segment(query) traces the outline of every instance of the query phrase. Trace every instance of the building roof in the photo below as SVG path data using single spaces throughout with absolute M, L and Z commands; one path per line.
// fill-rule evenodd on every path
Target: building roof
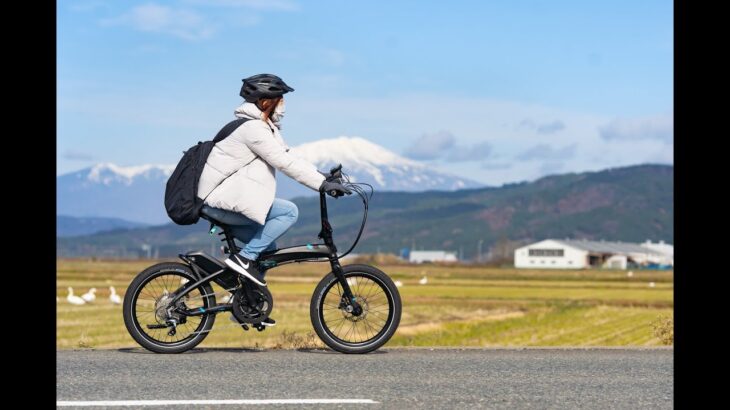
M 590 252 L 603 253 L 620 253 L 624 254 L 629 253 L 640 253 L 658 255 L 662 255 L 662 253 L 657 251 L 640 245 L 636 243 L 599 241 L 577 240 L 572 240 L 568 239 L 564 240 L 558 239 L 554 239 L 554 241 L 579 249 Z

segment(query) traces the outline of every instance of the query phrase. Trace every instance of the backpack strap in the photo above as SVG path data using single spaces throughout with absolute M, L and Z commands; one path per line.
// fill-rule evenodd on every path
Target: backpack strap
M 240 126 L 244 123 L 250 119 L 244 118 L 240 118 L 230 122 L 223 127 L 218 133 L 213 140 L 214 143 L 217 143 L 228 137 L 231 134 Z

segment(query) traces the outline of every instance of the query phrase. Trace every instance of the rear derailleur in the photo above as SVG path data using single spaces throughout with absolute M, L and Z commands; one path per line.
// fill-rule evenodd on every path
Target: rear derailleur
M 184 310 L 186 307 L 183 299 L 177 302 L 177 306 L 169 306 L 169 302 L 172 300 L 172 296 L 166 292 L 156 301 L 155 308 L 155 315 L 158 322 L 157 324 L 149 324 L 146 326 L 150 329 L 162 329 L 167 328 L 171 329 L 166 333 L 171 337 L 176 335 L 176 328 L 178 325 L 186 323 L 187 319 L 186 316 L 175 312 L 179 308 Z

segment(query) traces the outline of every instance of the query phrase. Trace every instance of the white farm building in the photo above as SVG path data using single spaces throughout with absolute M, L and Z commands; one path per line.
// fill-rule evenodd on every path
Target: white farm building
M 643 244 L 620 242 L 573 240 L 562 240 L 548 239 L 516 249 L 514 259 L 516 268 L 554 268 L 567 269 L 600 268 L 627 269 L 628 265 L 645 266 L 652 264 L 659 265 L 673 265 L 673 246 L 664 243 L 654 244 L 647 242 Z
M 413 263 L 434 262 L 455 262 L 458 260 L 455 252 L 450 252 L 439 250 L 434 250 L 432 251 L 411 251 L 409 255 L 409 262 Z

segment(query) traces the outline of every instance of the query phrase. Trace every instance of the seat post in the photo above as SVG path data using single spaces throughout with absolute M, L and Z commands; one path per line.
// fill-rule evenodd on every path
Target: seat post
M 205 206 L 201 212 L 201 217 L 207 220 L 211 223 L 211 235 L 212 235 L 214 226 L 218 226 L 222 230 L 217 235 L 224 235 L 224 239 L 220 240 L 226 242 L 229 254 L 237 253 L 241 250 L 235 243 L 234 236 L 230 229 L 229 225 L 223 223 L 219 221 L 210 215 L 206 213 Z

